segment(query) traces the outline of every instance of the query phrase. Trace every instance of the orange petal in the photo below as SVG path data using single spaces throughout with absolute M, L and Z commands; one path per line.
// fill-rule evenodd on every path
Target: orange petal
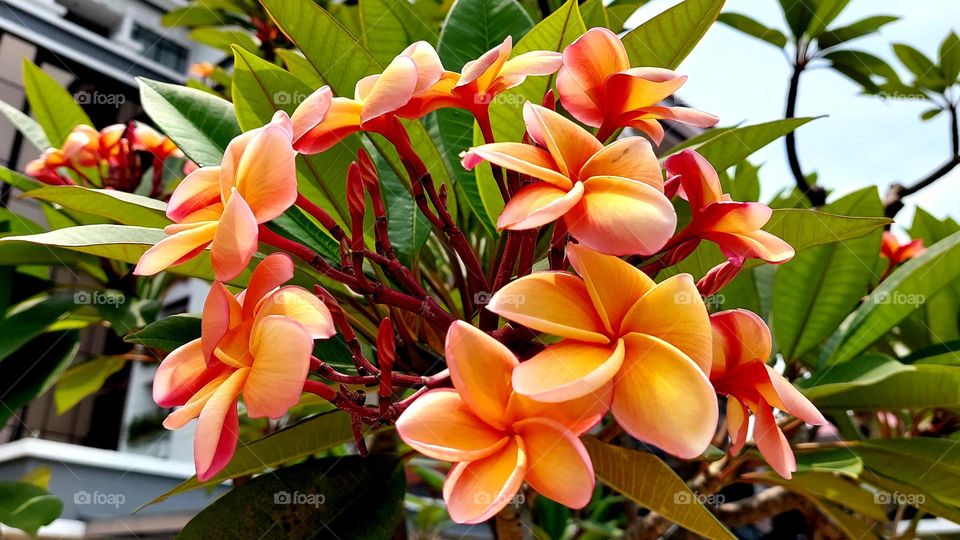
M 332 147 L 348 135 L 360 130 L 362 105 L 359 101 L 342 97 L 333 97 L 328 109 L 321 122 L 296 138 L 293 146 L 298 151 L 305 154 L 315 154 L 326 150 Z M 298 116 L 295 111 L 294 117 Z
M 624 346 L 621 339 L 614 346 L 603 346 L 570 340 L 564 340 L 556 344 L 550 346 L 518 366 L 513 372 L 513 388 L 517 393 L 538 401 L 556 403 L 572 400 L 601 390 L 606 385 L 611 381 L 620 369 L 624 356 Z
M 602 149 L 589 159 L 580 172 L 580 178 L 584 179 L 595 176 L 611 176 L 622 177 L 646 183 L 662 192 L 663 188 L 662 172 L 658 161 L 649 141 L 641 137 L 628 137 L 616 141 Z
M 253 361 L 243 392 L 244 400 L 249 418 L 280 418 L 293 406 L 298 402 L 308 373 L 313 345 L 313 341 L 304 327 L 293 319 L 281 316 L 267 316 L 255 324 L 251 336 L 250 345 Z
M 653 143 L 659 146 L 662 143 L 665 136 L 665 131 L 661 124 L 656 120 L 639 118 L 620 122 L 625 126 L 631 127 L 647 135 Z
M 494 86 L 498 92 L 515 87 L 523 83 L 528 76 L 542 76 L 554 74 L 562 66 L 562 54 L 551 51 L 531 51 L 517 56 L 506 61 L 499 73 L 499 79 Z
M 205 481 L 211 478 L 229 462 L 235 450 L 238 434 L 237 400 L 247 376 L 247 369 L 242 369 L 234 372 L 209 398 L 200 413 L 195 436 L 194 453 L 197 476 L 200 481 Z
M 593 304 L 609 332 L 617 335 L 621 334 L 621 322 L 632 306 L 656 284 L 643 272 L 619 258 L 602 254 L 580 245 L 570 243 L 567 247 L 567 255 L 572 266 L 583 279 Z
M 263 297 L 280 286 L 293 278 L 294 272 L 294 264 L 292 259 L 288 254 L 279 252 L 268 255 L 256 266 L 251 275 L 243 300 L 243 318 L 252 318 L 256 308 Z
M 211 245 L 211 260 L 217 281 L 227 281 L 239 275 L 247 266 L 257 250 L 258 244 L 258 227 L 255 216 L 245 200 L 234 191 L 224 210 Z
M 633 437 L 656 446 L 683 459 L 691 459 L 701 454 L 708 446 L 716 430 L 718 417 L 718 405 L 714 390 L 701 368 L 677 348 L 657 338 L 638 334 L 631 334 L 625 337 L 625 356 L 623 365 L 616 379 L 611 409 L 619 424 Z
M 731 445 L 729 451 L 731 455 L 736 455 L 741 451 L 745 444 L 747 438 L 748 428 L 748 420 L 749 412 L 743 404 L 735 397 L 729 396 L 726 403 L 727 419 L 727 427 L 731 441 Z
M 210 398 L 217 390 L 233 373 L 232 369 L 227 368 L 218 370 L 218 374 L 207 382 L 204 386 L 190 397 L 183 406 L 169 414 L 163 422 L 163 426 L 167 429 L 174 430 L 179 429 L 200 415 L 204 406 Z
M 527 454 L 527 466 L 526 481 L 538 492 L 548 498 L 574 509 L 582 508 L 588 504 L 592 496 L 595 482 L 594 472 L 590 458 L 583 444 L 576 435 L 555 421 L 539 418 L 535 418 L 520 422 L 515 425 L 516 432 L 523 441 Z
M 510 503 L 522 484 L 527 468 L 527 458 L 523 441 L 519 437 L 515 437 L 497 452 L 477 461 L 459 463 L 452 468 L 444 484 L 443 493 L 449 515 L 454 522 L 465 524 L 474 524 L 488 520 Z
M 201 336 L 203 357 L 210 363 L 214 351 L 230 329 L 240 324 L 242 317 L 240 304 L 221 282 L 217 281 L 212 284 L 204 303 L 201 321 L 202 338 Z
M 599 126 L 603 119 L 602 109 L 611 104 L 606 102 L 604 94 L 604 85 L 609 76 L 628 69 L 630 64 L 626 51 L 617 35 L 605 28 L 592 28 L 563 50 L 563 67 L 558 76 L 557 84 L 561 102 L 565 108 L 578 119 L 590 125 Z
M 490 84 L 500 71 L 510 54 L 512 47 L 512 37 L 508 35 L 501 44 L 489 50 L 476 59 L 465 63 L 461 71 L 461 77 L 456 87 L 462 87 L 477 82 L 476 91 L 482 93 L 487 91 Z
M 549 153 L 539 148 L 530 145 L 518 143 L 494 143 L 472 148 L 461 155 L 461 163 L 467 170 L 471 170 L 482 161 L 487 161 L 498 166 L 543 180 L 563 190 L 568 190 L 572 188 L 573 183 L 568 177 L 558 171 L 556 163 Z
M 720 119 L 716 116 L 696 109 L 685 107 L 680 107 L 652 106 L 641 109 L 637 119 L 660 119 L 683 123 L 703 128 L 711 127 L 717 124 Z
M 293 286 L 285 286 L 265 297 L 259 305 L 256 311 L 256 320 L 277 315 L 289 318 L 301 324 L 308 332 L 312 339 L 325 339 L 337 334 L 329 309 L 317 297 L 301 287 Z
M 559 171 L 564 175 L 572 179 L 579 178 L 581 167 L 595 154 L 604 147 L 595 137 L 575 123 L 552 110 L 528 102 L 524 105 L 523 114 L 525 123 L 530 137 L 540 145 L 546 147 L 556 163 Z
M 774 395 L 762 386 L 760 391 L 771 405 L 802 420 L 808 424 L 817 425 L 826 425 L 827 421 L 816 407 L 792 384 L 780 374 L 775 371 L 771 366 L 764 364 L 774 391 Z
M 297 196 L 297 182 L 295 164 L 296 151 L 292 148 L 292 129 L 290 120 L 283 111 L 278 111 L 271 122 L 258 130 L 256 135 L 251 139 L 238 163 L 235 180 L 237 192 L 243 197 L 255 216 L 257 223 L 264 223 L 277 217 L 293 205 Z
M 449 461 L 474 461 L 489 456 L 504 447 L 510 440 L 509 436 L 487 424 L 473 413 L 454 389 L 437 389 L 429 391 L 417 399 L 401 414 L 396 423 L 397 430 L 402 439 L 415 450 L 431 458 Z
M 755 414 L 754 439 L 758 449 L 768 463 L 778 474 L 787 479 L 791 478 L 792 472 L 796 470 L 796 460 L 789 443 L 782 431 L 777 425 L 771 408 L 765 404 L 761 404 Z
M 149 249 L 141 256 L 133 273 L 137 275 L 153 275 L 183 261 L 189 256 L 193 256 L 209 244 L 213 239 L 218 227 L 217 222 L 207 222 L 193 225 L 163 239 Z
M 408 103 L 396 111 L 397 115 L 404 118 L 419 118 L 437 109 L 462 106 L 462 101 L 452 93 L 459 79 L 459 74 L 451 72 L 444 72 L 440 79 L 436 83 L 425 90 L 413 96 Z
M 425 41 L 417 41 L 406 48 L 401 54 L 410 57 L 414 62 L 417 72 L 417 81 L 412 94 L 419 94 L 437 82 L 443 74 L 444 70 L 439 57 L 432 45 Z
M 512 197 L 506 205 L 498 218 L 497 225 L 498 229 L 523 230 L 538 227 L 553 222 L 562 216 L 579 202 L 584 192 L 583 183 L 577 182 L 570 191 L 565 191 L 545 182 L 541 182 L 524 187 Z
M 716 171 L 710 163 L 700 154 L 690 149 L 686 149 L 666 159 L 664 165 L 669 176 L 679 176 L 685 198 L 689 201 L 693 209 L 702 208 L 709 204 L 723 200 L 721 185 Z
M 516 356 L 501 343 L 480 330 L 463 321 L 456 321 L 450 326 L 446 337 L 445 352 L 446 359 L 454 386 L 472 411 L 486 422 L 499 428 L 506 427 L 506 412 L 512 388 L 510 382 L 511 374 L 518 363 Z
M 747 310 L 741 309 L 716 312 L 709 317 L 716 348 L 722 350 L 722 362 L 715 361 L 718 377 L 734 370 L 743 364 L 757 360 L 764 363 L 770 358 L 772 350 L 772 342 L 770 330 L 762 319 L 757 315 Z
M 678 75 L 668 70 L 653 71 L 649 68 L 628 70 L 611 76 L 606 80 L 604 98 L 612 103 L 616 103 L 623 114 L 640 109 L 652 106 L 670 96 L 685 83 L 687 77 Z
M 556 84 L 560 100 L 563 108 L 579 121 L 589 126 L 598 127 L 603 123 L 604 114 L 597 102 L 593 99 L 588 91 L 590 87 L 579 80 L 576 73 L 564 66 L 557 72 Z M 602 103 L 602 99 L 598 98 L 598 102 Z
M 612 400 L 613 386 L 613 380 L 609 383 L 594 391 L 579 398 L 563 402 L 562 406 L 552 403 L 536 401 L 516 393 L 511 397 L 510 410 L 514 419 L 545 418 L 556 421 L 574 433 L 579 435 L 593 428 L 603 417 L 609 409 Z
M 624 319 L 621 332 L 633 332 L 657 337 L 677 348 L 697 363 L 705 374 L 709 375 L 712 363 L 713 343 L 710 319 L 705 306 L 693 280 L 689 274 L 679 274 L 665 280 L 648 291 L 631 309 Z
M 503 317 L 542 332 L 587 342 L 604 344 L 610 341 L 606 336 L 602 321 L 593 307 L 585 285 L 580 278 L 565 272 L 538 272 L 519 279 L 501 288 L 489 301 L 487 309 Z
M 360 90 L 360 86 L 358 82 L 358 93 L 364 93 L 360 96 L 362 100 L 361 121 L 367 122 L 384 114 L 395 111 L 407 103 L 414 94 L 419 82 L 417 65 L 410 56 L 397 56 L 373 82 L 367 91 Z
M 597 176 L 584 181 L 585 193 L 579 204 L 563 217 L 570 233 L 582 244 L 606 254 L 615 255 L 650 255 L 662 248 L 673 234 L 676 227 L 676 213 L 670 201 L 658 190 L 646 184 L 622 178 Z
M 778 237 L 765 231 L 757 230 L 748 234 L 730 233 L 706 233 L 703 237 L 717 243 L 726 257 L 749 258 L 758 258 L 774 264 L 779 264 L 790 260 L 795 254 L 794 248 Z
M 324 121 L 332 102 L 332 92 L 329 86 L 323 86 L 312 93 L 299 104 L 291 116 L 291 122 L 294 140 L 298 140 L 310 131 L 315 128 Z
M 180 222 L 187 216 L 205 207 L 220 201 L 220 166 L 204 167 L 197 169 L 184 178 L 174 191 L 169 200 L 166 212 L 167 217 L 176 222 Z
M 153 399 L 160 406 L 166 408 L 183 405 L 195 394 L 214 378 L 222 373 L 222 370 L 208 369 L 202 353 L 201 343 L 200 339 L 195 339 L 181 346 L 169 353 L 160 365 L 154 377 L 153 388 Z

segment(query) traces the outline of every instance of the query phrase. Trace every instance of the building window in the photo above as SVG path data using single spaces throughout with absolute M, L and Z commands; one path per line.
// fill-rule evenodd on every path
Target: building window
M 135 23 L 133 31 L 132 38 L 143 46 L 142 56 L 148 58 L 179 72 L 185 72 L 188 55 L 188 49 L 175 43 L 158 33 L 139 25 Z

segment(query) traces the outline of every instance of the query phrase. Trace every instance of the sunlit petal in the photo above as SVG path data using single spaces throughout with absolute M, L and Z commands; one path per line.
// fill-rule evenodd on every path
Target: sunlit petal
M 482 161 L 487 161 L 495 165 L 543 180 L 563 190 L 570 190 L 573 184 L 570 178 L 560 173 L 554 160 L 548 152 L 534 146 L 520 143 L 493 143 L 471 148 L 461 156 L 462 164 L 467 170 L 471 170 Z
M 221 282 L 213 282 L 205 300 L 201 320 L 201 337 L 203 356 L 210 362 L 213 352 L 230 329 L 240 324 L 241 316 L 241 307 L 236 299 Z
M 192 213 L 220 201 L 220 166 L 198 168 L 184 178 L 173 192 L 168 203 L 166 214 L 170 219 L 178 222 Z
M 599 390 L 609 383 L 620 369 L 624 358 L 624 344 L 620 339 L 612 346 L 604 346 L 571 340 L 564 340 L 547 348 L 518 366 L 513 372 L 513 388 L 517 393 L 538 401 L 558 403 L 578 398 Z
M 247 408 L 247 415 L 252 418 L 270 417 L 279 418 L 286 414 L 287 410 L 298 403 L 306 379 L 313 347 L 313 340 L 303 326 L 292 319 L 280 316 L 267 316 L 254 325 L 249 348 L 254 359 L 242 394 Z
M 595 154 L 600 151 L 603 146 L 595 137 L 575 123 L 552 110 L 528 102 L 524 105 L 523 114 L 529 135 L 541 146 L 545 146 L 556 163 L 559 171 L 566 176 L 572 179 L 579 178 L 581 167 Z
M 475 327 L 463 321 L 457 321 L 451 325 L 446 336 L 445 355 L 453 383 L 465 402 L 475 414 L 489 424 L 501 428 L 506 427 L 507 421 L 505 416 L 511 392 L 511 374 L 518 363 L 516 356 L 501 343 Z
M 189 256 L 193 256 L 208 245 L 214 239 L 218 226 L 217 222 L 207 222 L 205 223 L 195 224 L 161 240 L 142 255 L 133 273 L 137 275 L 153 275 L 185 260 Z
M 257 134 L 249 143 L 238 165 L 235 182 L 237 191 L 250 207 L 258 223 L 263 223 L 277 217 L 293 205 L 297 195 L 297 182 L 295 164 L 296 151 L 292 148 L 292 129 L 286 113 L 278 111 L 271 122 L 258 130 Z
M 301 287 L 293 286 L 285 286 L 273 293 L 266 296 L 259 305 L 256 311 L 256 320 L 278 315 L 289 318 L 301 324 L 308 332 L 312 339 L 328 339 L 337 333 L 329 308 L 314 295 Z
M 235 450 L 238 434 L 237 400 L 247 376 L 247 370 L 242 369 L 234 372 L 210 397 L 199 416 L 195 437 L 194 453 L 197 476 L 200 481 L 205 481 L 212 477 L 230 461 Z
M 467 524 L 479 523 L 488 520 L 510 503 L 521 486 L 527 470 L 527 459 L 524 444 L 519 437 L 515 437 L 496 453 L 476 461 L 459 463 L 452 468 L 444 485 L 443 493 L 449 515 L 455 522 Z
M 411 57 L 400 55 L 393 60 L 376 80 L 363 100 L 361 115 L 362 122 L 366 122 L 382 115 L 396 110 L 408 102 L 414 94 L 419 82 L 417 65 Z
M 403 413 L 396 423 L 397 430 L 402 439 L 413 448 L 426 456 L 447 461 L 474 461 L 489 456 L 504 447 L 510 440 L 510 436 L 487 424 L 473 413 L 454 389 L 436 389 L 428 392 L 414 401 Z
M 547 183 L 543 182 L 524 187 L 512 197 L 506 205 L 498 218 L 497 225 L 498 229 L 523 230 L 538 227 L 554 221 L 561 217 L 579 202 L 584 192 L 583 184 L 578 182 L 567 192 Z
M 527 466 L 526 481 L 539 493 L 570 508 L 578 509 L 584 507 L 591 499 L 595 483 L 593 466 L 585 447 L 576 435 L 554 421 L 540 418 L 535 418 L 516 423 L 515 430 L 523 441 L 527 454 Z
M 294 272 L 294 264 L 292 259 L 288 254 L 278 252 L 266 256 L 256 267 L 251 274 L 246 291 L 243 298 L 243 318 L 252 318 L 256 308 L 265 295 L 293 278 Z
M 779 474 L 787 479 L 791 478 L 792 472 L 796 470 L 796 460 L 790 445 L 783 432 L 777 425 L 771 409 L 768 405 L 761 404 L 755 412 L 754 438 L 758 449 L 770 466 Z
M 622 177 L 643 182 L 655 188 L 659 191 L 663 191 L 663 182 L 661 168 L 649 141 L 641 137 L 629 137 L 616 141 L 602 149 L 589 159 L 580 171 L 580 178 L 584 179 L 594 176 L 611 176 Z
M 603 417 L 609 409 L 612 400 L 613 388 L 612 380 L 605 385 L 581 397 L 566 401 L 560 407 L 555 403 L 536 401 L 515 393 L 512 397 L 510 402 L 511 412 L 515 419 L 537 418 L 547 418 L 560 423 L 575 434 L 582 434 L 596 425 Z
M 256 218 L 244 199 L 235 192 L 227 203 L 211 244 L 211 260 L 217 280 L 222 281 L 227 281 L 239 275 L 247 266 L 257 250 L 258 244 L 258 229 Z
M 602 254 L 577 244 L 568 244 L 567 255 L 572 266 L 583 279 L 594 306 L 610 332 L 619 334 L 623 319 L 634 304 L 655 285 L 654 281 L 641 271 L 619 258 Z

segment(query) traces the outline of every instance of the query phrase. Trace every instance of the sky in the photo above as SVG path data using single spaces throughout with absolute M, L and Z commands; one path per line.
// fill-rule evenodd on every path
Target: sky
M 878 185 L 882 196 L 893 181 L 909 184 L 940 166 L 950 155 L 949 120 L 946 114 L 922 123 L 919 115 L 930 107 L 926 102 L 906 99 L 892 100 L 860 95 L 858 86 L 829 68 L 804 72 L 801 80 L 797 116 L 829 115 L 801 127 L 797 132 L 799 160 L 805 172 L 817 171 L 820 183 L 838 195 L 870 185 Z M 721 117 L 720 125 L 730 125 L 745 121 L 751 124 L 782 118 L 791 67 L 780 49 L 717 23 L 677 70 L 690 78 L 677 95 L 688 104 Z M 960 3 L 955 0 L 853 0 L 831 27 L 846 25 L 871 15 L 894 15 L 902 18 L 873 35 L 851 42 L 849 46 L 888 60 L 905 80 L 911 80 L 892 52 L 891 43 L 907 43 L 936 59 L 939 44 L 951 29 L 960 32 Z M 952 216 L 960 219 L 960 167 L 933 185 L 906 199 L 908 205 L 897 217 L 897 223 L 910 224 L 915 204 L 939 217 Z M 782 140 L 777 141 L 751 156 L 754 163 L 761 163 L 762 200 L 769 199 L 784 187 L 793 185 Z M 723 10 L 748 15 L 766 25 L 787 33 L 778 0 L 728 0 Z M 679 2 L 674 0 L 652 0 L 629 21 L 630 27 Z

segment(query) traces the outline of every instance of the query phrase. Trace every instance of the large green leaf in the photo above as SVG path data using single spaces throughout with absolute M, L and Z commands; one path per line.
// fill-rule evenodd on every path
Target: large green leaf
M 26 138 L 29 141 L 40 151 L 45 150 L 51 146 L 43 129 L 36 121 L 25 114 L 18 109 L 0 100 L 0 111 Z
M 38 199 L 57 204 L 65 208 L 107 218 L 122 224 L 162 228 L 172 222 L 165 216 L 166 203 L 151 198 L 115 190 L 87 188 L 80 186 L 50 186 L 28 192 L 25 197 Z
M 174 495 L 206 486 L 215 486 L 229 479 L 254 474 L 289 463 L 294 462 L 353 440 L 352 424 L 349 414 L 337 410 L 314 416 L 248 444 L 239 446 L 229 464 L 214 477 L 206 482 L 200 482 L 196 477 L 186 480 L 171 490 L 153 500 L 151 504 L 160 502 Z
M 939 50 L 939 62 L 945 81 L 948 85 L 956 82 L 960 73 L 960 39 L 954 31 L 951 31 L 941 44 Z
M 746 476 L 751 479 L 766 484 L 780 485 L 807 497 L 814 499 L 824 499 L 851 509 L 864 516 L 879 521 L 887 522 L 885 509 L 875 502 L 874 494 L 862 488 L 854 481 L 848 478 L 834 475 L 828 472 L 798 472 L 790 479 L 785 479 L 774 473 L 751 473 Z
M 815 13 L 817 0 L 780 0 L 781 7 L 783 11 L 784 16 L 793 36 L 798 39 L 804 35 L 810 25 Z
M 874 272 L 879 253 L 882 231 L 878 229 L 860 238 L 823 245 L 800 252 L 790 261 L 778 267 L 774 282 L 772 324 L 778 347 L 788 359 L 799 358 L 829 336 L 858 303 L 871 280 L 876 279 Z M 848 195 L 824 207 L 823 211 L 840 215 L 874 217 L 883 216 L 883 207 L 875 187 L 870 187 Z
M 852 449 L 861 457 L 868 468 L 878 474 L 906 484 L 919 487 L 924 491 L 931 494 L 939 501 L 955 507 L 960 503 L 960 446 L 953 440 L 926 438 L 863 441 L 852 445 Z
M 259 53 L 259 44 L 246 31 L 238 29 L 232 29 L 205 27 L 192 30 L 189 35 L 190 39 L 209 46 L 223 51 L 229 53 L 232 47 L 240 47 L 252 53 Z
M 869 470 L 863 473 L 862 477 L 864 481 L 884 492 L 883 496 L 893 503 L 893 494 L 897 494 L 899 499 L 921 510 L 954 522 L 960 522 L 960 511 L 954 506 L 942 503 L 926 490 L 920 487 L 896 480 Z
M 98 391 L 110 376 L 119 371 L 126 365 L 126 359 L 122 356 L 103 356 L 82 363 L 72 367 L 66 371 L 54 387 L 54 400 L 58 416 L 67 411 L 85 398 Z
M 191 520 L 177 537 L 184 540 L 253 537 L 262 539 L 299 538 L 353 538 L 375 540 L 389 540 L 404 520 L 403 502 L 406 485 L 402 462 L 396 456 L 379 454 L 366 457 L 352 456 L 326 458 L 307 462 L 264 475 L 230 491 Z
M 811 377 L 797 381 L 797 385 L 809 399 L 817 400 L 829 395 L 840 393 L 859 387 L 868 387 L 899 373 L 912 371 L 912 367 L 904 364 L 886 355 L 874 354 L 867 354 L 845 363 L 839 365 L 826 367 L 815 372 Z
M 60 294 L 47 297 L 37 301 L 33 301 L 17 310 L 14 314 L 6 317 L 0 324 L 0 361 L 8 357 L 29 341 L 38 336 L 54 323 L 60 320 L 79 307 L 74 295 Z
M 807 36 L 812 39 L 819 37 L 825 30 L 829 24 L 833 22 L 847 6 L 850 0 L 816 0 L 816 9 L 806 32 Z
M 193 314 L 176 314 L 156 321 L 148 325 L 139 331 L 125 337 L 124 341 L 167 351 L 172 351 L 188 342 L 201 337 L 201 327 L 200 316 Z
M 46 135 L 50 145 L 58 148 L 62 146 L 66 138 L 75 126 L 80 124 L 93 125 L 90 119 L 77 102 L 58 82 L 30 61 L 24 57 L 23 62 L 23 75 L 24 91 L 34 116 Z
M 589 436 L 584 441 L 591 458 L 597 478 L 639 505 L 658 513 L 690 531 L 713 539 L 736 537 L 700 502 L 699 498 L 669 466 L 652 454 L 607 444 Z
M 46 333 L 33 338 L 0 363 L 0 400 L 4 405 L 0 410 L 0 423 L 5 424 L 16 411 L 50 389 L 72 362 L 79 348 L 80 341 L 78 331 L 73 330 Z
M 15 482 L 0 482 L 0 523 L 15 528 L 22 530 L 35 537 L 39 528 L 49 524 L 59 517 L 63 509 L 63 503 L 44 489 L 28 482 L 19 481 Z
M 188 157 L 201 166 L 219 165 L 225 150 L 230 141 L 241 133 L 235 117 L 233 104 L 215 96 L 196 89 L 139 78 L 141 99 L 144 109 L 153 121 Z
M 813 397 L 814 404 L 823 409 L 862 410 L 883 410 L 916 409 L 935 407 L 960 408 L 960 368 L 955 366 L 926 364 L 906 365 L 901 368 L 889 364 L 866 374 L 864 384 L 848 383 L 844 389 Z
M 824 355 L 828 363 L 839 363 L 851 359 L 881 337 L 935 294 L 960 276 L 960 231 L 928 248 L 924 254 L 905 263 L 895 271 L 876 288 L 854 313 L 851 321 L 838 331 L 838 344 Z
M 781 32 L 775 29 L 769 28 L 752 18 L 742 14 L 730 12 L 726 12 L 720 14 L 717 20 L 735 29 L 782 49 L 787 45 L 787 37 Z
M 626 34 L 622 39 L 632 66 L 651 66 L 675 69 L 693 49 L 720 14 L 725 0 L 685 0 L 659 14 Z
M 380 63 L 386 65 L 410 44 L 419 41 L 425 41 L 433 45 L 437 44 L 438 34 L 432 22 L 426 20 L 408 0 L 359 0 L 359 12 L 363 44 Z M 455 69 L 446 63 L 446 69 Z
M 33 178 L 29 177 L 7 168 L 0 166 L 0 181 L 1 181 L 15 188 L 25 192 L 40 188 L 44 186 L 44 184 Z
M 678 149 L 689 147 L 697 151 L 705 157 L 719 172 L 739 163 L 758 150 L 782 137 L 814 119 L 809 117 L 778 120 L 754 125 L 728 129 L 714 137 L 709 138 L 698 144 L 671 149 L 669 153 L 674 153 Z
M 818 44 L 820 49 L 826 49 L 873 33 L 877 31 L 882 27 L 898 20 L 898 17 L 892 16 L 883 16 L 879 15 L 865 18 L 845 26 L 829 30 L 820 35 L 818 39 Z

